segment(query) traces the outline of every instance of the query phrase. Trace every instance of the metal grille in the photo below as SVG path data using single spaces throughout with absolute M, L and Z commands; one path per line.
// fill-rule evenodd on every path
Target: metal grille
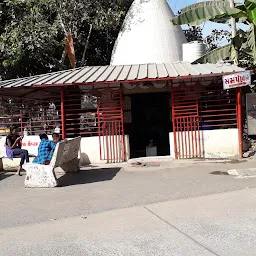
M 182 86 L 172 86 L 172 103 L 173 107 L 172 112 L 173 125 L 174 137 L 175 157 L 176 159 L 185 158 L 194 158 L 202 156 L 200 126 L 198 108 L 198 91 L 196 85 L 192 85 L 183 83 Z
M 109 162 L 121 162 L 126 160 L 126 152 L 124 131 L 123 116 L 122 97 L 121 88 L 106 88 L 100 91 L 100 97 L 98 97 L 98 127 L 100 146 L 100 152 L 101 160 L 106 160 Z
M 223 88 L 221 80 L 214 80 L 216 81 L 201 82 L 203 83 L 198 82 L 197 85 L 199 93 L 199 106 L 200 124 L 201 130 L 225 129 L 230 128 L 237 128 L 237 121 L 236 98 L 237 90 L 234 89 L 230 90 L 223 90 Z
M 56 127 L 61 127 L 61 118 L 59 109 L 57 107 L 60 103 L 60 96 L 53 95 L 46 100 L 41 99 L 32 97 L 28 99 L 25 98 L 1 97 L 0 102 L 0 135 L 5 135 L 9 132 L 9 128 L 12 124 L 16 125 L 20 128 L 22 132 L 26 132 L 30 135 L 37 135 L 41 133 L 52 133 Z
M 67 137 L 82 136 L 82 137 L 95 136 L 99 135 L 98 134 L 97 109 L 97 96 L 98 98 L 97 92 L 92 91 L 82 92 L 78 86 L 74 87 L 65 88 L 65 113 L 66 129 L 66 133 Z
M 174 141 L 175 147 L 175 158 L 186 158 L 201 157 L 203 156 L 202 135 L 202 131 L 207 130 L 237 128 L 238 123 L 237 118 L 237 100 L 236 98 L 237 90 L 223 90 L 221 80 L 220 78 L 215 78 L 210 80 L 188 81 L 178 82 L 172 86 L 173 118 Z
M 22 98 L 19 98 L 3 96 L 0 99 L 0 135 L 7 135 L 9 128 L 12 124 L 16 124 L 20 128 L 22 132 L 26 131 L 30 135 L 36 135 L 43 133 L 52 134 L 57 127 L 62 129 L 61 108 L 61 99 L 60 88 L 56 87 L 54 91 L 50 90 L 39 90 L 32 94 Z M 98 136 L 97 105 L 97 96 L 92 91 L 86 92 L 81 91 L 79 87 L 64 87 L 64 93 L 65 133 L 67 137 L 71 138 L 77 136 L 81 136 L 85 137 L 90 136 Z

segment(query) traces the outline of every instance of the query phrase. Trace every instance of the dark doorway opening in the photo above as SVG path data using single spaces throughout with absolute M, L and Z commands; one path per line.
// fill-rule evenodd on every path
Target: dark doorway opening
M 170 155 L 169 133 L 172 129 L 171 117 L 170 104 L 170 97 L 169 93 L 153 93 L 151 94 L 140 94 L 132 95 L 131 98 L 132 122 L 130 134 L 130 146 L 131 158 L 144 157 L 146 156 L 146 147 L 149 146 L 151 139 L 157 148 L 157 156 L 163 156 Z

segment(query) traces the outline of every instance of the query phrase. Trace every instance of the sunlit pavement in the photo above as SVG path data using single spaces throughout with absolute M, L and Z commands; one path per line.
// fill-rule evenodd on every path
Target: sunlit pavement
M 159 170 L 137 171 L 124 171 L 117 168 L 92 170 L 81 173 L 70 179 L 67 186 L 53 189 L 25 189 L 23 185 L 24 177 L 13 176 L 1 173 L 0 188 L 1 197 L 0 202 L 1 207 L 0 216 L 0 255 L 162 255 L 255 255 L 256 247 L 256 179 L 237 179 L 232 176 L 210 174 L 217 171 L 221 172 L 233 168 L 240 168 L 242 165 L 210 164 L 188 167 Z M 246 163 L 242 166 L 250 167 L 255 163 Z

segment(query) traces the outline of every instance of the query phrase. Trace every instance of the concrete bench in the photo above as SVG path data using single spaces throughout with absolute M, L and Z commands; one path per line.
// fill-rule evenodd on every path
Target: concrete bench
M 30 188 L 36 187 L 41 188 L 50 188 L 58 186 L 58 181 L 61 177 L 67 173 L 75 172 L 79 172 L 79 163 L 78 154 L 79 154 L 81 138 L 79 136 L 78 138 L 72 139 L 65 142 L 59 142 L 56 147 L 51 161 L 49 165 L 45 165 L 29 163 L 24 165 L 23 168 L 26 172 L 25 187 Z
M 20 156 L 14 156 L 12 160 L 8 158 L 6 155 L 1 155 L 0 158 L 0 171 L 4 171 L 5 170 L 4 165 L 4 160 L 7 161 L 11 162 L 12 163 L 11 165 L 11 169 L 18 168 L 19 164 L 19 160 L 18 162 L 14 161 L 13 160 L 18 159 L 20 159 Z M 33 155 L 29 154 L 30 160 L 32 157 L 32 159 L 36 157 L 37 156 Z

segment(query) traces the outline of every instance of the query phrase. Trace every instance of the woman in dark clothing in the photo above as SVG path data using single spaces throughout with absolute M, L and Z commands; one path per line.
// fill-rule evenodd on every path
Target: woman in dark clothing
M 21 157 L 20 165 L 16 174 L 21 176 L 20 172 L 21 172 L 23 165 L 26 159 L 27 164 L 29 161 L 28 151 L 26 150 L 21 149 L 21 144 L 23 137 L 18 135 L 18 127 L 14 125 L 10 127 L 10 134 L 7 136 L 6 141 L 6 154 L 8 158 L 13 159 L 14 156 L 18 156 Z

